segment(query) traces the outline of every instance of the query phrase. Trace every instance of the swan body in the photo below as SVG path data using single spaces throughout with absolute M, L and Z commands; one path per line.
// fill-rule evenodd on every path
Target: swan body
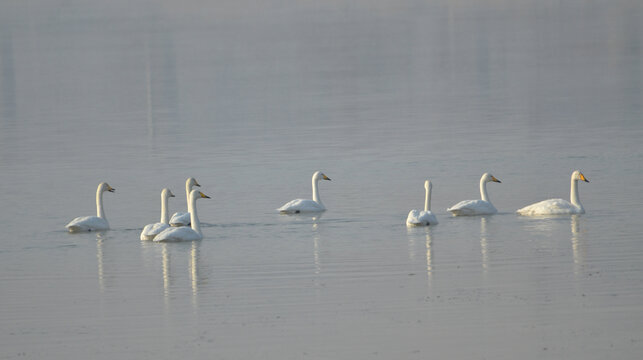
M 190 200 L 188 209 L 191 216 L 191 227 L 171 227 L 167 228 L 158 234 L 153 240 L 156 242 L 171 242 L 190 241 L 201 240 L 203 237 L 201 230 L 197 212 L 196 203 L 197 199 L 202 198 L 210 198 L 210 197 L 197 190 L 192 190 L 190 193 Z
M 578 181 L 590 182 L 578 169 L 571 174 L 570 202 L 563 199 L 550 199 L 535 203 L 522 208 L 516 211 L 518 214 L 527 216 L 550 215 L 584 214 L 585 210 L 580 201 L 578 193 Z
M 76 232 L 95 231 L 100 231 L 109 230 L 109 224 L 105 216 L 105 213 L 103 207 L 102 195 L 105 191 L 112 192 L 116 190 L 104 182 L 103 182 L 98 185 L 96 196 L 97 216 L 90 216 L 78 217 L 74 219 L 65 226 L 68 231 L 72 233 Z
M 438 223 L 436 216 L 431 212 L 430 208 L 431 194 L 432 184 L 429 180 L 425 180 L 425 206 L 423 211 L 418 210 L 414 209 L 409 212 L 406 222 L 407 226 L 427 226 L 439 224 Z
M 289 202 L 277 209 L 280 213 L 285 214 L 310 213 L 311 212 L 322 212 L 326 210 L 325 206 L 323 204 L 319 195 L 318 184 L 320 180 L 326 180 L 330 181 L 331 179 L 321 172 L 316 170 L 312 177 L 312 200 L 308 199 L 296 199 Z
M 190 215 L 189 210 L 186 212 L 177 212 L 173 214 L 169 222 L 170 225 L 175 227 L 186 226 L 190 225 Z M 185 186 L 187 205 L 189 209 L 190 196 L 190 192 L 192 191 L 193 186 L 202 186 L 193 178 L 191 177 L 186 180 Z
M 480 180 L 480 187 L 481 199 L 477 200 L 464 200 L 448 208 L 447 211 L 451 212 L 455 216 L 465 216 L 484 215 L 488 215 L 497 213 L 497 210 L 490 201 L 487 194 L 486 183 L 493 182 L 501 183 L 502 182 L 489 173 L 484 173 Z
M 155 236 L 164 230 L 169 227 L 168 220 L 168 211 L 167 207 L 169 198 L 175 196 L 168 188 L 164 188 L 161 192 L 161 217 L 160 222 L 146 225 L 143 229 L 140 235 L 140 240 L 153 240 Z

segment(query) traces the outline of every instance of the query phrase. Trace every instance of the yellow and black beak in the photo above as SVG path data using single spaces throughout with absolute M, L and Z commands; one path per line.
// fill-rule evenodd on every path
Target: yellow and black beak
M 501 183 L 501 181 L 493 176 L 492 176 L 491 180 L 494 182 Z
M 206 195 L 201 192 L 199 192 L 199 193 L 202 199 L 203 198 L 210 198 L 210 197 Z
M 201 187 L 201 186 L 195 179 L 194 183 L 194 187 L 195 186 Z
M 584 181 L 589 183 L 589 181 L 581 172 L 579 175 L 580 180 Z
M 322 174 L 323 179 L 326 180 L 331 181 L 331 179 L 324 174 Z
M 108 185 L 108 187 L 107 191 L 111 192 L 115 192 L 115 189 Z

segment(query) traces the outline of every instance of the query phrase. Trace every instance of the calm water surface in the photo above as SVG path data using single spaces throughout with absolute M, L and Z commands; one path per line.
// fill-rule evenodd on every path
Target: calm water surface
M 357 1 L 347 2 L 255 1 L 37 1 L 0 3 L 0 290 L 0 358 L 96 359 L 201 358 L 234 359 L 638 359 L 643 350 L 643 226 L 640 220 L 643 167 L 643 4 L 639 1 Z M 168 185 L 178 197 L 170 200 L 170 211 L 185 210 L 183 184 L 187 176 L 195 176 L 212 199 L 198 201 L 205 239 L 194 243 L 160 244 L 138 241 L 140 228 L 159 219 L 159 191 Z M 569 197 L 569 175 L 580 168 L 591 182 L 579 184 L 586 215 L 535 219 L 515 216 L 515 209 L 549 197 Z M 278 215 L 273 210 L 294 197 L 310 197 L 310 175 L 319 168 L 334 180 L 321 184 L 321 195 L 329 210 L 320 217 Z M 503 181 L 487 187 L 499 214 L 490 217 L 452 218 L 444 209 L 461 200 L 478 198 L 478 177 L 487 170 Z M 103 196 L 111 232 L 69 235 L 63 226 L 74 217 L 94 214 L 94 191 L 101 180 L 118 189 Z M 433 180 L 433 209 L 441 223 L 429 229 L 407 229 L 403 223 L 409 210 L 423 206 L 425 178 Z

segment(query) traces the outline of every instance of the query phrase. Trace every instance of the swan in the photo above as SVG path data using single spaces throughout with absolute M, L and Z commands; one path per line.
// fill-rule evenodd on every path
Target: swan
M 321 172 L 316 170 L 312 177 L 312 200 L 308 199 L 296 199 L 288 202 L 276 210 L 283 214 L 293 214 L 309 212 L 324 212 L 326 209 L 321 200 L 319 195 L 318 184 L 320 180 L 326 180 L 330 181 L 331 179 Z
M 430 208 L 432 183 L 428 180 L 426 180 L 424 185 L 425 189 L 425 204 L 424 211 L 416 210 L 411 210 L 408 215 L 406 222 L 407 226 L 426 226 L 438 224 L 436 216 L 431 212 Z
M 98 231 L 109 230 L 109 224 L 105 216 L 105 213 L 103 208 L 102 195 L 105 191 L 112 192 L 116 190 L 105 182 L 101 182 L 98 186 L 96 194 L 96 198 L 97 216 L 92 216 L 78 217 L 74 219 L 65 226 L 68 231 L 72 233 L 76 232 L 91 231 Z
M 186 226 L 190 225 L 190 216 L 189 212 L 177 212 L 173 214 L 169 222 L 171 226 L 179 227 L 180 226 Z M 192 190 L 193 186 L 202 186 L 193 178 L 191 177 L 186 180 L 185 186 L 187 205 L 189 209 L 190 197 L 190 193 Z
M 201 240 L 203 238 L 197 213 L 196 200 L 200 198 L 210 198 L 210 197 L 197 190 L 191 190 L 189 200 L 190 200 L 188 209 L 191 217 L 191 227 L 168 227 L 157 235 L 153 240 L 156 242 L 166 242 L 189 241 Z
M 480 180 L 480 188 L 481 200 L 464 200 L 454 205 L 446 210 L 450 212 L 455 216 L 462 216 L 485 215 L 493 214 L 497 213 L 497 209 L 493 205 L 488 198 L 486 187 L 486 183 L 493 182 L 501 183 L 502 182 L 489 173 L 484 173 Z
M 161 192 L 161 217 L 160 222 L 146 225 L 143 229 L 140 235 L 140 240 L 151 240 L 162 231 L 169 227 L 168 220 L 168 211 L 167 207 L 169 198 L 175 196 L 169 188 L 164 188 Z
M 588 183 L 589 181 L 578 169 L 571 174 L 570 202 L 562 199 L 550 199 L 529 205 L 518 210 L 517 213 L 521 215 L 531 216 L 536 215 L 555 215 L 578 214 L 584 214 L 585 210 L 580 201 L 578 191 L 578 179 Z

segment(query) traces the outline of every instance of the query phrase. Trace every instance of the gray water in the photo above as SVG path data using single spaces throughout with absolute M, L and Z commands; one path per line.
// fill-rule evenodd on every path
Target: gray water
M 257 359 L 638 359 L 643 351 L 643 226 L 640 215 L 643 192 L 643 3 L 637 0 L 597 1 L 287 1 L 34 1 L 0 2 L 0 278 L 0 359 L 175 359 L 180 358 Z M 183 183 L 188 176 L 195 176 L 210 199 L 197 203 L 205 237 L 200 242 L 162 244 L 139 241 L 140 228 L 159 219 L 159 191 L 167 185 L 178 196 L 170 201 L 170 212 L 185 210 Z M 579 184 L 586 215 L 528 219 L 514 214 L 519 207 L 551 197 L 569 198 L 569 176 L 574 169 L 581 169 L 591 182 Z M 499 214 L 485 217 L 453 218 L 444 209 L 461 200 L 478 198 L 478 178 L 488 170 L 503 182 L 487 187 Z M 328 209 L 321 217 L 279 215 L 273 210 L 293 198 L 310 196 L 310 176 L 319 169 L 333 179 L 321 183 L 321 195 Z M 63 226 L 76 216 L 95 214 L 94 191 L 101 180 L 118 189 L 103 196 L 112 231 L 72 235 Z M 408 210 L 423 206 L 425 178 L 433 180 L 432 206 L 441 224 L 431 228 L 407 229 L 404 223 Z

